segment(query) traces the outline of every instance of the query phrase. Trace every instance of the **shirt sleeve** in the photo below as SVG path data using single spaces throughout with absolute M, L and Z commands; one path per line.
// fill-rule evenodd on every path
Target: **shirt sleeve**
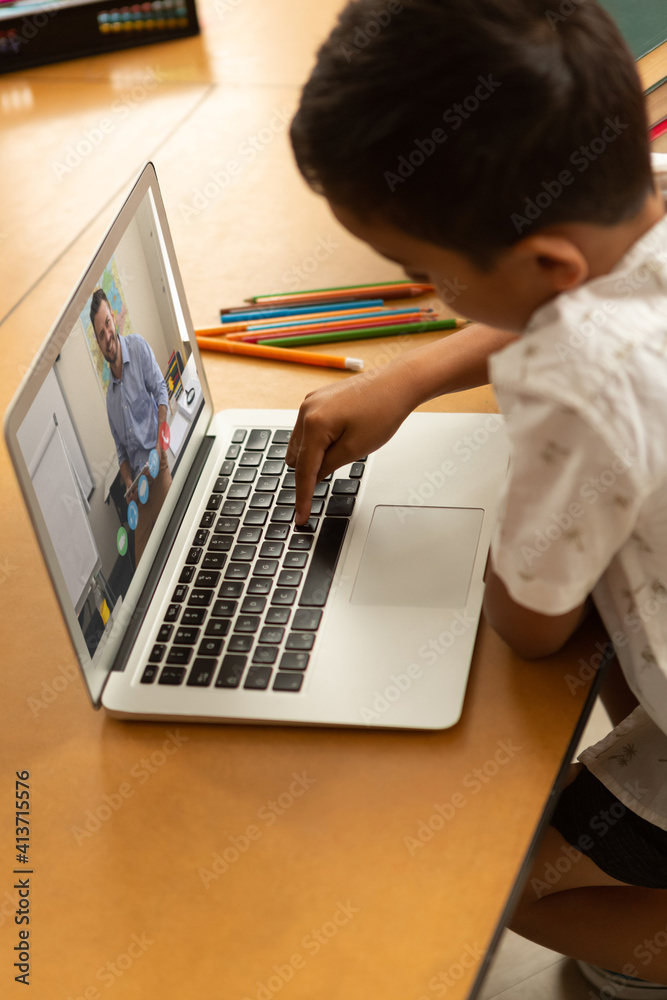
M 541 398 L 518 395 L 510 409 L 506 425 L 511 444 L 510 464 L 491 550 L 494 569 L 516 602 L 538 613 L 554 615 L 566 613 L 583 602 L 634 530 L 641 499 L 632 473 L 637 461 L 628 449 L 614 448 L 583 414 L 569 406 Z
M 168 393 L 165 380 L 152 350 L 146 341 L 142 341 L 143 345 L 142 350 L 142 371 L 146 388 L 153 398 L 157 406 L 163 405 L 168 406 Z

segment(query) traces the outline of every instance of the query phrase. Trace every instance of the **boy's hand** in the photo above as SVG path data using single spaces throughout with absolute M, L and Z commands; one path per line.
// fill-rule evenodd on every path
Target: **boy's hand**
M 414 406 L 408 387 L 409 368 L 400 363 L 400 359 L 379 372 L 375 371 L 318 389 L 307 395 L 301 406 L 286 454 L 286 464 L 295 469 L 296 489 L 296 524 L 303 524 L 308 520 L 315 485 L 336 469 L 377 449 L 392 437 Z

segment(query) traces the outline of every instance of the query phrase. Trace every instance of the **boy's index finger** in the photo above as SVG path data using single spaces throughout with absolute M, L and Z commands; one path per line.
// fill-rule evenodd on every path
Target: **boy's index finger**
M 295 520 L 297 524 L 303 524 L 309 519 L 312 503 L 313 495 L 324 454 L 323 449 L 312 446 L 302 446 L 299 450 L 294 463 L 296 496 L 295 511 Z

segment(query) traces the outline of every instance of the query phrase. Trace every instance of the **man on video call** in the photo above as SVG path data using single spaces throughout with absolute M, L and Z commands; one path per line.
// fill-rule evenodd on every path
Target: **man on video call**
M 90 317 L 98 347 L 109 365 L 111 373 L 106 399 L 108 420 L 116 448 L 121 477 L 125 485 L 127 502 L 135 500 L 140 515 L 135 531 L 135 560 L 137 565 L 171 484 L 171 475 L 158 431 L 166 420 L 168 397 L 166 384 L 151 348 L 141 336 L 133 334 L 120 338 L 111 308 L 103 289 L 97 289 L 92 296 Z M 148 499 L 141 503 L 134 480 L 143 471 L 149 484 Z M 154 479 L 150 474 L 147 465 L 150 453 L 156 449 L 160 467 Z

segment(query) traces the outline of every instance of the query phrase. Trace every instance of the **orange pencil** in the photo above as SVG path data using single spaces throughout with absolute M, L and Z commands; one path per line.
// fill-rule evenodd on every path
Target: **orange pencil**
M 267 359 L 294 362 L 318 366 L 341 368 L 353 371 L 362 371 L 364 364 L 363 360 L 355 358 L 306 352 L 298 350 L 238 342 L 233 342 L 226 339 L 215 339 L 197 336 L 197 342 L 200 348 L 231 354 L 236 354 Z

